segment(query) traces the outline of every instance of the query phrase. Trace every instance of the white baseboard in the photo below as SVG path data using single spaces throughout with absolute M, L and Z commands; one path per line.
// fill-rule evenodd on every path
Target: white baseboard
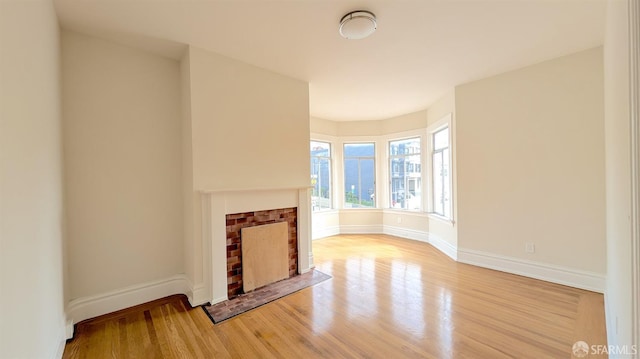
M 619 344 L 617 340 L 616 327 L 616 314 L 611 308 L 611 304 L 608 298 L 607 290 L 604 294 L 605 323 L 606 327 L 607 340 L 607 344 L 611 345 L 615 345 Z
M 440 237 L 432 233 L 428 233 L 428 242 L 437 249 L 455 261 L 458 261 L 458 248 L 454 245 Z
M 84 297 L 72 300 L 67 307 L 67 319 L 74 324 L 86 319 L 95 317 L 116 311 L 175 294 L 187 294 L 191 288 L 189 288 L 189 281 L 185 275 L 176 275 L 165 279 L 139 284 L 93 296 Z
M 72 320 L 68 319 L 67 318 L 65 325 L 65 339 L 68 339 L 66 340 L 73 338 L 74 332 L 74 324 Z
M 468 249 L 458 249 L 458 261 L 464 263 L 528 277 L 596 292 L 604 293 L 605 289 L 605 276 L 597 273 L 582 271 L 554 265 L 498 255 L 490 253 L 477 251 Z
M 315 268 L 314 256 L 312 250 L 310 250 L 309 253 L 308 258 L 309 268 L 306 270 L 309 271 L 314 268 Z
M 312 230 L 312 240 L 320 239 L 323 238 L 333 236 L 340 234 L 340 226 L 330 226 Z
M 60 329 L 60 333 L 59 337 L 57 341 L 58 342 L 58 346 L 56 352 L 53 357 L 55 359 L 61 359 L 63 356 L 64 351 L 66 343 L 66 339 L 70 339 L 65 337 L 66 332 L 65 334 L 66 327 L 61 327 Z
M 228 300 L 228 298 L 229 297 L 226 296 L 222 297 L 214 298 L 211 302 L 212 305 L 215 304 Z
M 194 307 L 199 306 L 205 304 L 209 302 L 210 296 L 205 289 L 203 284 L 199 284 L 197 285 L 191 285 L 191 289 L 188 296 L 188 300 L 191 306 Z
M 340 234 L 383 234 L 383 225 L 340 225 Z
M 385 234 L 419 241 L 428 243 L 452 259 L 457 261 L 457 247 L 447 241 L 436 235 L 428 232 L 421 231 L 399 227 L 393 226 L 385 225 L 383 229 Z
M 410 239 L 419 241 L 424 242 L 429 242 L 429 233 L 422 231 L 387 225 L 383 225 L 383 233 L 385 234 L 392 235 L 398 237 Z
M 461 249 L 438 236 L 432 233 L 388 225 L 344 225 L 340 227 L 340 234 L 376 234 L 381 233 L 428 243 L 452 259 L 459 262 L 542 280 L 601 293 L 605 292 L 605 275 L 554 265 L 498 255 L 490 253 L 466 249 Z
M 431 233 L 417 230 L 394 226 L 386 225 L 345 225 L 340 227 L 340 234 L 376 234 L 381 233 L 428 243 L 432 245 L 437 249 L 454 260 L 457 260 L 458 254 L 457 247 L 438 236 Z

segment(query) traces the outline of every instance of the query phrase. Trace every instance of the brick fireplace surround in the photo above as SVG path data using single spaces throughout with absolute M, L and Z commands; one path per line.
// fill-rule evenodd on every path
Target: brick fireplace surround
M 243 293 L 242 270 L 242 250 L 241 229 L 245 227 L 249 227 L 281 222 L 288 222 L 289 277 L 295 276 L 298 272 L 298 253 L 297 222 L 297 207 L 229 214 L 226 215 L 226 247 L 227 269 L 227 293 L 229 300 Z

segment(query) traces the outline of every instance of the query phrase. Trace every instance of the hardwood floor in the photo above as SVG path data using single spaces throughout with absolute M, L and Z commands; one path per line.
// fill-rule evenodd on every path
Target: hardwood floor
M 344 235 L 313 241 L 316 269 L 333 276 L 331 279 L 214 326 L 201 308 L 190 308 L 184 296 L 173 296 L 83 322 L 77 325 L 75 338 L 65 347 L 64 358 L 402 358 L 572 358 L 572 344 L 580 339 L 590 344 L 606 344 L 603 298 L 600 294 L 454 262 L 428 244 L 382 235 Z

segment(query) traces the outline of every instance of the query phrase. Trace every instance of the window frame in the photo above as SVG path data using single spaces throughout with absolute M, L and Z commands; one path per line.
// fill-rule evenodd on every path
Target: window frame
M 409 212 L 422 212 L 424 207 L 424 193 L 421 192 L 424 187 L 424 173 L 422 170 L 424 161 L 423 156 L 424 143 L 423 138 L 419 133 L 414 135 L 406 136 L 387 139 L 387 170 L 388 186 L 387 191 L 388 209 Z M 393 159 L 402 158 L 407 158 L 409 157 L 417 157 L 419 160 L 420 175 L 417 177 L 420 182 L 420 192 L 419 207 L 418 209 L 404 208 L 399 208 L 393 207 L 393 198 L 392 200 L 393 192 L 393 177 L 394 169 L 398 163 L 392 163 Z M 409 154 L 391 154 L 392 143 L 395 142 L 407 141 L 408 140 L 417 140 L 419 143 L 419 150 L 417 153 Z M 406 182 L 407 177 L 404 177 Z
M 427 177 L 428 181 L 427 211 L 430 217 L 443 220 L 452 224 L 454 223 L 455 203 L 454 197 L 455 193 L 454 186 L 454 167 L 453 156 L 454 148 L 452 122 L 452 114 L 447 114 L 437 122 L 427 127 L 427 157 L 429 173 Z M 449 173 L 448 177 L 449 195 L 449 213 L 439 213 L 435 212 L 435 184 L 434 155 L 436 152 L 441 153 L 448 148 Z M 448 129 L 448 147 L 435 150 L 435 134 L 440 132 L 445 129 Z
M 377 159 L 378 142 L 375 138 L 371 140 L 355 141 L 346 140 L 341 142 L 342 166 L 341 180 L 342 184 L 342 194 L 340 195 L 342 204 L 341 209 L 346 210 L 369 210 L 378 208 L 378 190 L 377 186 L 378 180 L 377 163 L 376 159 Z M 361 159 L 373 160 L 373 191 L 374 196 L 373 201 L 373 206 L 369 207 L 347 207 L 346 195 L 347 191 L 346 184 L 346 163 L 347 159 L 358 159 L 359 164 Z M 346 155 L 345 147 L 348 145 L 356 145 L 359 144 L 369 144 L 373 145 L 373 156 L 364 156 L 350 157 Z M 361 172 L 359 167 L 358 173 L 359 179 L 361 176 Z M 358 205 L 361 205 L 362 201 L 360 197 Z M 360 179 L 359 181 L 359 187 L 362 187 Z
M 310 151 L 310 165 L 311 163 L 311 159 L 315 157 L 315 158 L 324 159 L 328 160 L 328 168 L 329 186 L 328 190 L 329 200 L 329 207 L 327 208 L 320 207 L 316 210 L 312 202 L 312 213 L 331 211 L 335 209 L 334 200 L 334 189 L 333 178 L 334 176 L 333 159 L 335 155 L 335 151 L 333 143 L 331 141 L 323 140 L 319 140 L 311 138 L 309 142 L 312 143 L 319 143 L 328 145 L 329 149 L 329 156 L 312 156 Z M 312 172 L 310 167 L 310 178 L 311 180 Z M 316 187 L 312 184 L 312 190 Z M 313 197 L 312 193 L 310 197 Z

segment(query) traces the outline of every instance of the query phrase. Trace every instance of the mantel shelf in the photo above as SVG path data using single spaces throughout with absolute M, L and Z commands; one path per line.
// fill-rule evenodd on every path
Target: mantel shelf
M 279 187 L 257 188 L 236 188 L 218 189 L 210 190 L 202 189 L 197 191 L 204 194 L 218 193 L 222 193 L 245 192 L 255 192 L 276 191 L 293 190 L 310 189 L 314 187 L 310 185 L 309 186 Z

